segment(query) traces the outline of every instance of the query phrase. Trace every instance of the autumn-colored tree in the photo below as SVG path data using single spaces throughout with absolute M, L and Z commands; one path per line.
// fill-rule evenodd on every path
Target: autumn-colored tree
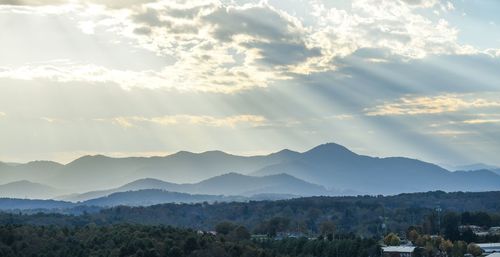
M 330 221 L 323 221 L 320 225 L 320 229 L 321 235 L 325 236 L 329 236 L 333 238 L 333 237 L 335 233 L 336 227 L 334 222 Z
M 389 233 L 384 239 L 384 244 L 390 246 L 396 246 L 400 245 L 400 239 L 396 234 L 392 233 Z
M 477 245 L 473 243 L 470 243 L 467 247 L 467 252 L 473 255 L 474 256 L 478 256 L 482 255 L 482 249 Z
M 451 252 L 453 248 L 453 243 L 449 240 L 442 240 L 439 246 L 440 251 L 443 252 L 447 253 L 448 256 Z
M 416 243 L 418 239 L 420 236 L 418 232 L 414 229 L 408 232 L 408 238 L 411 242 Z

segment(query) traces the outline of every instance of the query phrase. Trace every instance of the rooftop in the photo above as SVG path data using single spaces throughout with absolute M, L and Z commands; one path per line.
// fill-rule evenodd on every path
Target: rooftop
M 477 244 L 479 247 L 484 248 L 500 248 L 500 243 L 481 243 Z
M 383 252 L 394 252 L 409 253 L 413 252 L 416 247 L 412 246 L 389 246 L 385 247 L 382 247 Z

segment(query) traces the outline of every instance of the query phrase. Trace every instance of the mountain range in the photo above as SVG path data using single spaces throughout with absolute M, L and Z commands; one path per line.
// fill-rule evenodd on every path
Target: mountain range
M 6 185 L 0 186 L 0 196 L 24 198 L 50 198 L 74 201 L 85 201 L 121 192 L 155 189 L 192 194 L 235 196 L 270 195 L 292 195 L 299 196 L 322 195 L 391 194 L 439 190 L 450 191 L 488 191 L 500 189 L 500 176 L 494 171 L 485 169 L 468 171 L 450 171 L 434 164 L 414 159 L 399 157 L 382 158 L 359 155 L 338 144 L 328 143 L 316 147 L 303 153 L 286 150 L 267 155 L 255 156 L 237 156 L 218 151 L 210 151 L 201 153 L 181 152 L 162 157 L 148 157 L 113 158 L 100 155 L 92 156 L 85 156 L 65 165 L 47 161 L 38 161 L 25 164 L 14 164 L 0 163 L 0 176 L 4 182 L 26 181 L 15 186 L 18 192 L 13 191 Z M 27 182 L 47 185 L 46 193 L 34 190 Z M 55 198 L 54 194 L 59 192 L 64 196 Z
M 259 177 L 248 176 L 235 173 L 231 173 L 211 178 L 197 183 L 187 184 L 177 184 L 149 178 L 137 180 L 117 188 L 107 190 L 93 191 L 81 194 L 75 194 L 59 197 L 56 199 L 75 202 L 85 201 L 110 195 L 114 193 L 152 189 L 191 194 L 215 195 L 234 196 L 242 196 L 249 197 L 266 194 L 271 195 L 288 195 L 303 196 L 326 195 L 332 195 L 336 193 L 326 190 L 324 187 L 303 181 L 287 174 L 281 174 Z
M 62 194 L 64 191 L 45 185 L 39 183 L 35 183 L 25 180 L 20 180 L 22 181 L 17 181 L 1 185 L 0 186 L 0 197 L 13 198 L 31 198 L 46 199 L 50 199 Z
M 237 156 L 218 151 L 211 151 L 200 153 L 194 153 L 183 151 L 163 157 L 141 157 L 115 158 L 99 155 L 81 157 L 65 165 L 53 162 L 43 161 L 37 161 L 24 164 L 9 165 L 4 163 L 0 165 L 0 176 L 4 181 L 9 182 L 24 180 L 45 184 L 58 188 L 64 189 L 68 187 L 77 192 L 83 192 L 120 186 L 134 180 L 145 178 L 154 178 L 177 183 L 190 183 L 233 172 L 247 174 L 269 165 L 295 158 L 300 154 L 289 150 L 285 150 L 273 154 L 262 156 Z

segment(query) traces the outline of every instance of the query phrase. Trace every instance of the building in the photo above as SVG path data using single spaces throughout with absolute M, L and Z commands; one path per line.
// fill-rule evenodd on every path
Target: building
M 462 233 L 463 233 L 469 230 L 473 232 L 475 235 L 480 236 L 485 236 L 489 235 L 488 231 L 484 230 L 482 227 L 474 225 L 462 225 L 458 227 L 459 232 Z
M 490 235 L 500 235 L 500 227 L 490 227 L 489 232 Z
M 500 243 L 479 243 L 481 244 L 477 244 L 483 251 L 486 254 L 496 253 L 500 253 Z
M 493 253 L 486 256 L 487 257 L 500 257 L 500 253 Z
M 414 252 L 416 247 L 412 246 L 389 246 L 385 247 L 382 247 L 383 257 L 412 257 L 414 256 Z
M 253 234 L 252 236 L 251 234 L 251 239 L 255 241 L 262 242 L 270 240 L 270 237 L 268 235 L 260 234 Z
M 483 230 L 480 226 L 472 225 L 460 225 L 458 228 L 459 232 L 463 232 L 462 233 L 468 230 L 470 230 L 475 233 L 478 232 L 482 232 Z

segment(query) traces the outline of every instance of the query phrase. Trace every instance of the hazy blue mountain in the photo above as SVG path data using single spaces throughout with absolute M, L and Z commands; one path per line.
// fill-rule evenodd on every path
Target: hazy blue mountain
M 279 174 L 260 177 L 250 176 L 234 173 L 227 174 L 211 178 L 195 184 L 190 184 L 189 191 L 193 193 L 205 193 L 229 195 L 242 195 L 249 196 L 257 194 L 284 194 L 305 196 L 320 195 L 331 195 L 332 193 L 327 191 L 324 187 L 301 180 L 287 174 Z
M 194 153 L 183 151 L 163 157 L 154 157 L 144 158 L 140 157 L 120 158 L 112 158 L 101 155 L 89 156 L 84 156 L 64 165 L 51 162 L 37 162 L 19 165 L 14 167 L 0 164 L 0 174 L 5 181 L 28 180 L 35 182 L 44 183 L 59 188 L 70 187 L 76 192 L 83 192 L 93 190 L 120 186 L 130 181 L 148 177 L 169 181 L 189 183 L 232 172 L 249 173 L 271 164 L 278 163 L 295 158 L 300 154 L 289 150 L 284 150 L 279 152 L 263 156 L 253 156 L 249 157 L 232 155 L 219 151 L 211 151 L 200 153 Z
M 59 199 L 71 201 L 83 201 L 108 195 L 119 192 L 134 191 L 148 189 L 158 189 L 167 191 L 193 194 L 220 195 L 232 196 L 236 195 L 243 196 L 247 196 L 260 195 L 261 199 L 266 195 L 281 198 L 289 198 L 284 196 L 292 196 L 332 195 L 336 192 L 327 191 L 324 187 L 307 182 L 286 174 L 282 174 L 260 177 L 256 177 L 233 173 L 217 176 L 197 183 L 187 184 L 179 184 L 171 183 L 155 179 L 143 179 L 137 180 L 120 187 L 108 190 L 94 191 L 76 195 L 72 195 L 58 198 Z
M 492 170 L 500 169 L 500 167 L 495 166 L 482 163 L 473 163 L 475 164 L 463 165 L 459 166 L 455 166 L 453 170 L 460 171 L 465 171 L 482 170 Z
M 145 179 L 140 179 L 116 188 L 105 190 L 92 191 L 80 194 L 75 194 L 57 197 L 57 199 L 61 200 L 74 201 L 72 202 L 86 201 L 91 199 L 98 198 L 110 195 L 114 193 L 131 191 L 135 191 L 147 189 L 153 189 L 168 190 L 177 192 L 180 191 L 180 185 L 163 181 L 156 179 L 147 178 Z
M 218 151 L 210 151 L 201 153 L 181 152 L 162 157 L 149 157 L 113 158 L 100 155 L 81 157 L 66 165 L 50 162 L 36 162 L 14 165 L 0 163 L 0 176 L 5 183 L 21 180 L 27 180 L 52 186 L 58 188 L 71 188 L 72 193 L 81 193 L 109 188 L 115 189 L 88 193 L 88 195 L 72 195 L 61 199 L 85 200 L 125 191 L 147 189 L 160 189 L 176 192 L 202 194 L 247 195 L 267 193 L 291 195 L 332 194 L 317 185 L 325 187 L 329 190 L 336 189 L 335 194 L 394 194 L 404 192 L 417 192 L 433 190 L 458 191 L 483 191 L 500 189 L 500 170 L 491 171 L 451 172 L 439 166 L 418 160 L 399 157 L 381 158 L 359 155 L 340 145 L 331 143 L 322 145 L 303 153 L 286 150 L 268 155 L 246 157 L 233 155 Z M 148 185 L 153 181 L 140 181 L 125 188 L 115 190 L 128 182 L 148 178 L 172 182 L 166 184 Z M 234 173 L 256 176 L 279 175 L 262 179 L 238 175 Z M 289 177 L 278 174 L 288 174 L 295 178 Z
M 500 184 L 499 179 L 500 181 L 500 176 L 496 173 L 490 170 L 475 170 L 471 171 L 460 171 L 452 172 L 452 176 L 451 181 L 457 184 L 462 185 L 466 185 L 466 191 L 489 191 L 498 190 Z M 457 189 L 453 191 L 458 191 Z
M 11 198 L 0 198 L 0 211 L 16 211 L 21 210 L 27 213 L 32 213 L 40 211 L 73 214 L 80 214 L 85 211 L 90 212 L 96 212 L 103 208 L 123 205 L 126 206 L 147 206 L 166 203 L 197 203 L 206 202 L 210 203 L 217 202 L 240 202 L 270 200 L 280 200 L 296 198 L 296 195 L 274 194 L 261 194 L 249 197 L 241 196 L 229 196 L 201 194 L 192 194 L 166 191 L 161 189 L 144 189 L 134 191 L 118 192 L 112 193 L 106 196 L 91 199 L 74 203 L 74 202 L 50 200 L 17 199 Z
M 41 199 L 49 199 L 54 197 L 63 193 L 63 191 L 49 186 L 24 180 L 20 181 L 11 182 L 6 184 L 0 185 L 0 197 L 11 198 Z
M 373 194 L 394 194 L 404 192 L 417 192 L 435 190 L 458 191 L 483 191 L 500 189 L 500 176 L 490 172 L 451 172 L 436 165 L 413 159 L 397 157 L 385 158 L 378 158 L 360 155 L 356 154 L 344 147 L 336 144 L 331 143 L 318 146 L 302 154 L 299 158 L 281 163 L 268 166 L 251 175 L 266 175 L 286 173 L 298 178 L 317 184 L 342 190 L 353 190 L 364 193 Z
M 108 196 L 103 197 L 86 201 L 78 204 L 82 205 L 93 206 L 109 207 L 121 205 L 134 206 L 147 206 L 165 203 L 197 203 L 204 202 L 227 201 L 243 201 L 248 199 L 241 197 L 231 197 L 211 195 L 192 194 L 173 192 L 157 189 L 145 189 L 147 190 L 131 191 L 114 193 Z
M 49 161 L 35 161 L 23 164 L 5 163 L 0 163 L 0 176 L 3 183 L 13 182 L 23 180 L 40 183 L 53 186 L 51 183 L 54 179 L 62 175 L 64 165 L 55 162 Z
M 24 199 L 4 198 L 0 198 L 0 210 L 4 211 L 9 210 L 22 210 L 45 209 L 61 209 L 70 208 L 76 205 L 70 202 L 50 200 L 40 200 Z

